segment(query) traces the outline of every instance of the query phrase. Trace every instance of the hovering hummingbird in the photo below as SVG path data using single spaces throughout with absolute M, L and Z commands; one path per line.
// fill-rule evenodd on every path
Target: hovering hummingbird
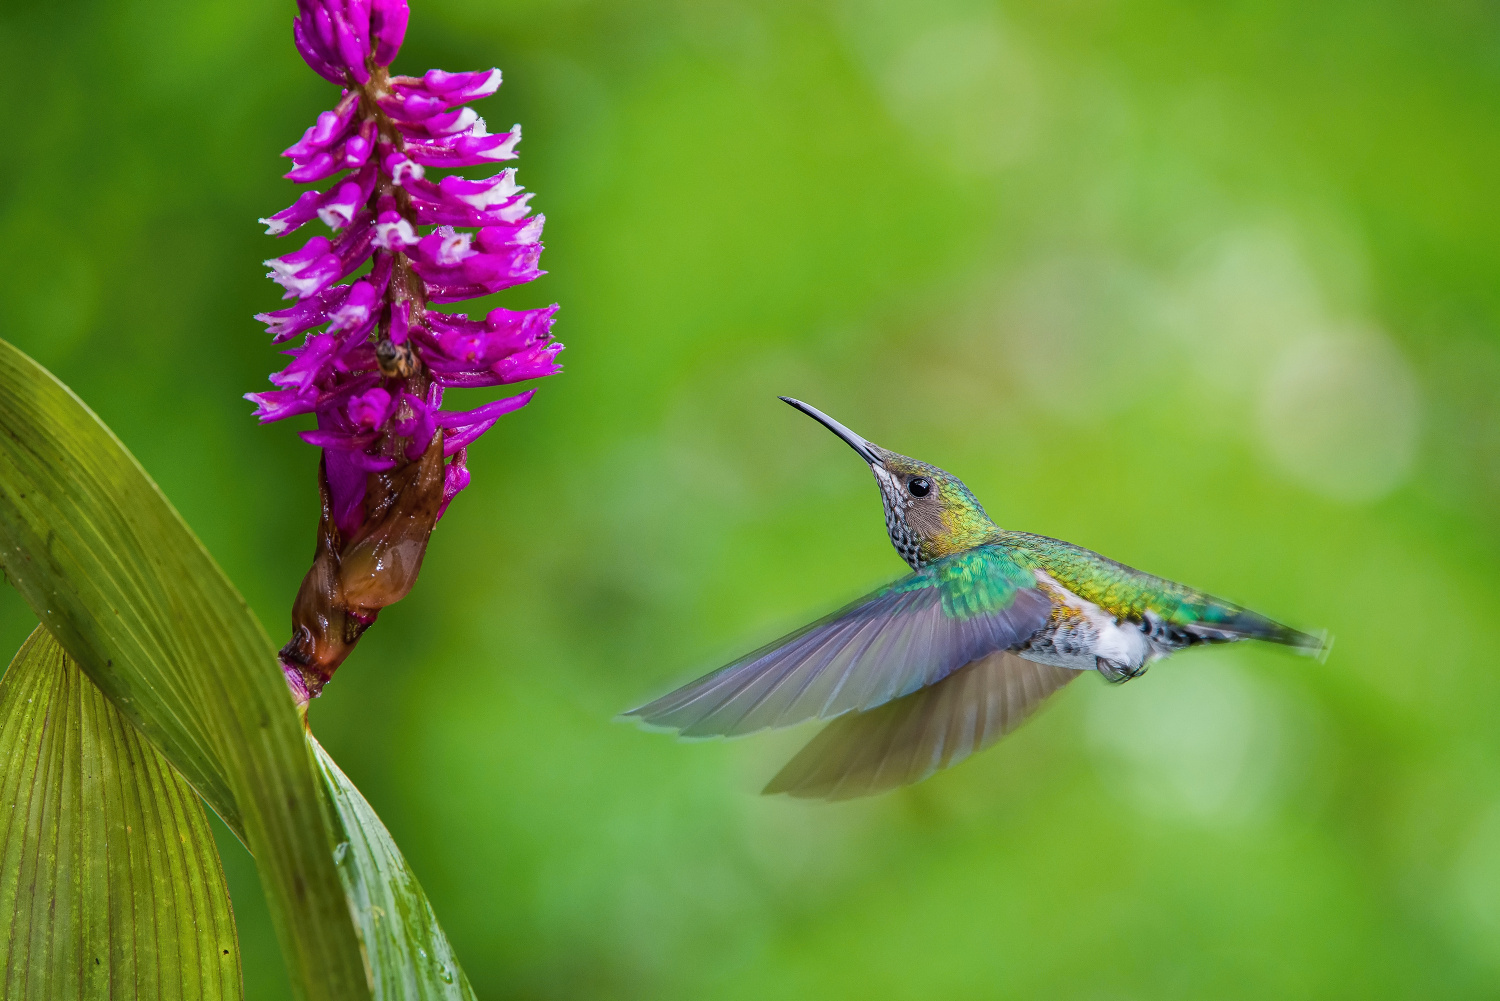
M 914 571 L 856 602 L 626 715 L 689 737 L 736 736 L 816 719 L 832 721 L 771 780 L 764 793 L 844 800 L 916 782 L 957 763 L 1018 727 L 1045 699 L 1084 671 L 1093 670 L 1116 684 L 1141 676 L 1150 664 L 1188 646 L 1259 638 L 1317 656 L 1326 651 L 1326 638 L 1303 633 L 1181 584 L 1141 572 L 1064 541 L 998 528 L 963 482 L 946 471 L 873 444 L 808 404 L 783 396 L 783 401 L 826 426 L 869 464 L 880 489 L 890 541 Z

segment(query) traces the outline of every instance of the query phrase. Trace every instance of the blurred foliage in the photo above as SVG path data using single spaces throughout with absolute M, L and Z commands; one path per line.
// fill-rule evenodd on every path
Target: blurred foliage
M 45 628 L 36 628 L 0 679 L 0 789 L 7 805 L 0 828 L 0 856 L 7 860 L 0 881 L 0 912 L 6 915 L 7 934 L 0 944 L 0 967 L 7 997 L 20 1001 L 114 1001 L 147 997 L 242 1001 L 242 978 L 231 904 L 205 812 L 194 790 L 73 661 Z
M 1485 643 L 1500 593 L 1491 569 L 1500 545 L 1500 199 L 1500 12 L 1480 2 L 1051 2 L 418 0 L 400 70 L 501 65 L 509 83 L 480 109 L 494 125 L 525 124 L 519 175 L 548 215 L 546 278 L 503 300 L 514 307 L 557 301 L 567 371 L 471 451 L 474 481 L 435 534 L 421 584 L 374 629 L 311 712 L 319 737 L 382 815 L 426 889 L 480 998 L 1490 997 L 1500 973 L 1500 683 Z M 278 301 L 258 262 L 284 249 L 253 223 L 295 197 L 277 156 L 334 97 L 290 46 L 291 4 L 64 2 L 0 7 L 0 63 L 9 67 L 7 180 L 0 198 L 0 333 L 56 371 L 124 438 L 279 638 L 316 528 L 315 454 L 286 427 L 257 428 L 239 394 L 262 387 L 277 358 L 251 314 Z M 1059 536 L 1339 637 L 1324 666 L 1259 650 L 1195 651 L 1122 688 L 1080 683 L 1018 736 L 952 773 L 880 800 L 828 807 L 753 796 L 804 734 L 686 745 L 611 722 L 612 714 L 897 574 L 867 471 L 829 435 L 773 400 L 778 392 L 809 399 L 873 440 L 956 471 L 1002 524 Z M 223 838 L 250 998 L 277 998 L 284 978 L 249 859 Z M 11 591 L 0 592 L 0 639 L 17 647 L 35 621 Z

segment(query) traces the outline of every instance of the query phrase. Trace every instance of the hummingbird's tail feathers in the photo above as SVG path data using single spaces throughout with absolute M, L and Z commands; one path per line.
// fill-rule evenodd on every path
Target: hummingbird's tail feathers
M 967 575 L 953 575 L 951 562 L 938 561 L 828 617 L 629 713 L 649 725 L 674 729 L 686 737 L 737 736 L 761 730 L 868 710 L 936 683 L 972 661 L 1019 644 L 1047 623 L 1051 602 L 1035 588 L 1020 588 L 1002 573 L 986 576 L 987 570 L 1005 557 L 981 554 L 964 562 Z
M 1299 631 L 1247 610 L 1235 608 L 1233 615 L 1221 619 L 1196 621 L 1185 626 L 1185 630 L 1197 641 L 1213 643 L 1252 639 L 1288 646 L 1300 654 L 1325 660 L 1332 641 L 1326 630 L 1315 634 Z
M 795 797 L 840 800 L 876 794 L 924 779 L 937 771 L 955 765 L 1018 727 L 1050 696 L 1082 672 L 1026 660 L 1003 651 L 973 662 L 936 684 L 866 712 L 851 713 L 834 720 L 817 735 L 762 790 L 768 795 L 782 793 Z
M 1307 648 L 1302 651 L 1316 658 L 1320 664 L 1326 663 L 1333 647 L 1335 638 L 1330 631 L 1324 629 L 1309 637 L 1318 641 L 1317 649 Z

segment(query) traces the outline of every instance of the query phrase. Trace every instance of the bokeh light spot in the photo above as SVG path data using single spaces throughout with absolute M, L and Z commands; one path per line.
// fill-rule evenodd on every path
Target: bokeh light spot
M 1398 349 L 1383 334 L 1370 330 L 1316 336 L 1293 344 L 1282 352 L 1262 389 L 1259 419 L 1262 441 L 1274 465 L 1289 478 L 1323 496 L 1349 503 L 1376 500 L 1400 485 L 1410 471 L 1417 450 L 1420 402 L 1416 380 Z

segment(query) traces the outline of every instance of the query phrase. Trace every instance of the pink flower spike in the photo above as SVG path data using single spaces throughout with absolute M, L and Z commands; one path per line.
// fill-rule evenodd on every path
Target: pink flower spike
M 469 102 L 492 95 L 501 86 L 500 70 L 393 77 L 388 69 L 404 41 L 409 17 L 407 0 L 298 0 L 292 39 L 309 66 L 341 88 L 336 102 L 283 154 L 293 161 L 285 177 L 299 184 L 321 183 L 262 221 L 271 235 L 285 235 L 318 218 L 336 234 L 309 238 L 300 248 L 267 261 L 271 276 L 294 303 L 256 316 L 290 356 L 264 392 L 248 394 L 261 422 L 313 413 L 318 426 L 300 437 L 320 449 L 325 541 L 293 608 L 293 639 L 280 654 L 289 685 L 301 702 L 316 696 L 380 609 L 408 593 L 420 563 L 427 533 L 470 481 L 467 447 L 533 396 L 531 391 L 466 410 L 443 412 L 444 387 L 483 387 L 557 372 L 551 329 L 555 307 L 518 311 L 496 308 L 480 319 L 443 311 L 438 305 L 476 297 L 538 277 L 543 222 L 510 168 L 481 179 L 445 175 L 448 169 L 507 161 L 515 158 L 520 130 L 493 136 Z M 394 511 L 418 545 L 412 559 L 375 568 L 355 548 L 380 543 Z M 344 579 L 342 568 L 361 567 L 359 580 Z

